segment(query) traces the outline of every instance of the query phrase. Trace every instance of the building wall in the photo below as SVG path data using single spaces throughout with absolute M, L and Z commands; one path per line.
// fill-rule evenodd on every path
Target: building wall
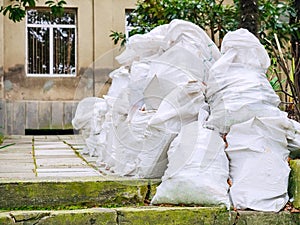
M 71 120 L 75 112 L 78 101 L 86 97 L 95 95 L 99 97 L 106 93 L 108 86 L 109 78 L 108 76 L 110 72 L 119 66 L 114 59 L 120 53 L 119 48 L 114 45 L 109 36 L 112 30 L 124 31 L 125 12 L 125 8 L 134 8 L 136 0 L 67 0 L 67 7 L 77 8 L 77 76 L 75 77 L 66 77 L 58 78 L 26 77 L 25 70 L 26 51 L 25 34 L 26 30 L 25 21 L 15 23 L 11 21 L 7 17 L 0 16 L 0 111 L 0 129 L 2 126 L 6 134 L 24 134 L 26 129 L 69 129 L 71 126 Z M 7 4 L 11 0 L 0 0 L 0 5 Z M 36 6 L 45 6 L 43 1 L 39 0 Z
M 4 58 L 3 49 L 3 18 L 4 17 L 0 16 L 0 132 L 3 133 L 4 133 L 5 129 L 4 128 L 5 117 L 4 110 L 4 99 L 3 101 L 4 93 L 4 89 L 3 78 L 4 72 L 3 74 L 3 69 L 4 61 L 3 63 Z M 0 0 L 0 5 L 4 4 L 3 3 L 3 0 Z
M 125 15 L 125 9 L 133 9 L 138 0 L 67 0 L 67 7 L 72 7 L 77 8 L 77 17 L 78 21 L 77 26 L 77 63 L 78 65 L 76 77 L 65 78 L 58 78 L 26 77 L 25 70 L 25 47 L 25 31 L 26 33 L 25 20 L 16 24 L 9 20 L 8 16 L 4 17 L 0 14 L 0 131 L 9 134 L 25 134 L 25 129 L 67 129 L 71 128 L 71 122 L 78 102 L 85 97 L 92 96 L 96 96 L 101 97 L 108 89 L 110 80 L 108 76 L 111 71 L 120 65 L 113 59 L 120 54 L 120 46 L 115 46 L 109 37 L 111 30 L 118 31 L 124 31 Z M 10 4 L 10 0 L 0 0 L 0 5 Z M 39 0 L 36 6 L 44 6 L 45 0 Z M 231 0 L 226 0 L 225 3 L 231 3 Z

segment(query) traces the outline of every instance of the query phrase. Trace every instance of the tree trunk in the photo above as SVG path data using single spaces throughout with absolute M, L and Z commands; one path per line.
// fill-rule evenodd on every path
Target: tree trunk
M 239 6 L 240 14 L 240 23 L 238 27 L 247 29 L 256 36 L 258 36 L 258 0 L 240 0 L 240 8 Z

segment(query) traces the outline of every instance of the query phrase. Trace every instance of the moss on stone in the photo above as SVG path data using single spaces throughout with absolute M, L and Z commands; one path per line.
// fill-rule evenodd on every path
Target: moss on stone
M 0 193 L 3 193 L 0 197 L 0 208 L 5 209 L 10 209 L 19 208 L 24 206 L 32 208 L 37 207 L 35 208 L 45 207 L 52 208 L 73 206 L 90 207 L 92 206 L 113 207 L 138 205 L 143 204 L 147 193 L 147 187 L 148 183 L 147 180 L 124 181 L 120 180 L 83 181 L 78 181 L 66 182 L 62 181 L 56 182 L 23 182 L 25 183 L 17 182 L 0 183 Z
M 148 225 L 179 225 L 200 225 L 244 225 L 248 224 L 253 225 L 269 224 L 276 225 L 298 225 L 300 220 L 300 213 L 292 213 L 288 212 L 272 213 L 250 211 L 228 212 L 225 208 L 215 207 L 139 207 L 137 208 L 127 207 L 125 208 L 109 209 L 99 208 L 95 208 L 75 210 L 58 210 L 22 211 L 0 212 L 0 224 L 10 225 L 17 224 L 33 224 L 54 225 L 58 224 L 71 225 L 94 224 L 123 225 Z
M 116 225 L 117 215 L 115 211 L 106 209 L 98 208 L 93 209 L 73 210 L 49 211 L 17 211 L 8 213 L 0 213 L 0 224 L 10 225 L 11 224 L 32 224 L 55 225 L 60 224 L 69 225 L 67 224 L 74 225 L 90 224 L 109 225 Z
M 300 160 L 298 159 L 294 160 L 291 160 L 290 163 L 291 170 L 289 182 L 289 193 L 292 198 L 293 198 L 293 206 L 296 208 L 300 208 Z
M 300 214 L 298 213 L 283 212 L 275 213 L 260 212 L 254 211 L 242 211 L 237 214 L 238 213 L 235 213 L 237 217 L 236 216 L 235 224 L 238 225 L 243 225 L 247 224 L 256 225 L 268 224 L 277 225 L 296 225 L 300 224 Z
M 118 220 L 120 225 L 127 224 L 136 225 L 140 224 L 149 225 L 154 225 L 177 224 L 183 225 L 204 224 L 208 224 L 221 225 L 230 224 L 231 218 L 230 212 L 224 208 L 216 207 L 145 207 L 143 208 L 128 208 L 116 209 L 118 214 Z
M 224 208 L 218 207 L 144 207 L 142 208 L 121 208 L 117 209 L 119 225 L 125 225 L 129 224 L 134 225 L 166 225 L 164 224 L 173 225 L 194 225 L 198 224 L 209 225 L 243 225 L 247 224 L 256 225 L 266 224 L 279 225 L 298 225 L 300 220 L 300 214 L 287 212 L 274 213 L 250 211 L 245 211 L 233 212 L 228 211 Z
M 78 210 L 72 211 L 59 211 L 53 212 L 49 218 L 45 218 L 42 222 L 42 224 L 50 225 L 63 224 L 71 224 L 69 225 L 83 224 L 116 225 L 117 218 L 117 214 L 114 210 L 102 209 L 99 208 L 97 209 Z
M 0 145 L 3 143 L 4 139 L 4 135 L 0 132 Z

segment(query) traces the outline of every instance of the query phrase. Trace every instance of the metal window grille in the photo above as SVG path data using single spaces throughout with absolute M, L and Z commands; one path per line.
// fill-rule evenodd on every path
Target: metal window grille
M 127 40 L 130 36 L 130 31 L 134 29 L 135 28 L 131 26 L 129 22 L 130 18 L 130 14 L 135 10 L 133 9 L 125 9 L 125 36 Z
M 76 9 L 66 9 L 63 16 L 58 18 L 53 16 L 49 10 L 42 8 L 27 9 L 26 28 L 26 37 L 27 41 L 26 52 L 26 66 L 27 76 L 76 76 L 76 49 L 77 45 L 76 22 Z

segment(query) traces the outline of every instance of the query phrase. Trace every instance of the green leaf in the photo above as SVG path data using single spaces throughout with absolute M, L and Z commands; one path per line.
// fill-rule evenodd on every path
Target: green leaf
M 3 13 L 4 17 L 7 13 L 7 12 L 11 11 L 12 7 L 11 5 L 9 6 L 8 6 L 4 9 Z
M 62 0 L 58 2 L 59 7 L 60 6 L 64 6 L 62 5 L 67 4 L 66 1 Z
M 46 1 L 45 4 L 50 6 L 56 3 L 53 1 Z
M 35 0 L 29 0 L 28 2 L 30 7 L 35 7 L 36 3 L 35 5 Z

